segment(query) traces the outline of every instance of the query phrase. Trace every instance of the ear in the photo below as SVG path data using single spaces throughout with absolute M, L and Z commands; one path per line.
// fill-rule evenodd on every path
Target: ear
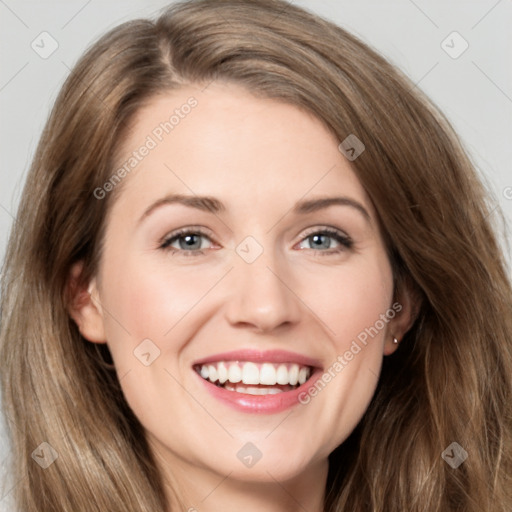
M 406 282 L 401 282 L 396 291 L 393 305 L 390 309 L 395 310 L 395 316 L 389 322 L 387 332 L 387 336 L 384 346 L 384 355 L 390 355 L 397 349 L 402 339 L 412 326 L 418 316 L 422 301 L 419 293 L 409 280 Z M 393 338 L 398 339 L 398 343 L 394 343 Z
M 84 338 L 91 342 L 98 343 L 106 343 L 103 319 L 103 313 L 99 299 L 96 278 L 93 278 L 89 283 L 84 283 L 81 278 L 83 267 L 83 262 L 77 262 L 71 269 L 68 281 L 68 312 L 77 325 L 80 332 Z

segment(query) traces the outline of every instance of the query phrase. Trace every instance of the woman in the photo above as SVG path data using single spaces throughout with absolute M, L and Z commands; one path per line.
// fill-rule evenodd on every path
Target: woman
M 411 82 L 371 49 L 340 28 L 284 1 L 198 0 L 174 5 L 155 22 L 138 19 L 111 30 L 83 56 L 62 88 L 35 155 L 9 245 L 3 282 L 1 347 L 3 404 L 11 419 L 17 506 L 24 511 L 272 510 L 356 511 L 507 511 L 511 505 L 512 292 L 492 226 L 487 195 L 450 124 Z

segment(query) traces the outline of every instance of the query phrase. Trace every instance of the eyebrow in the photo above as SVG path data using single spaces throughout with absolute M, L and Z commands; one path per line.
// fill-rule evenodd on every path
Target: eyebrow
M 144 212 L 138 222 L 141 222 L 155 210 L 164 205 L 180 204 L 189 207 L 208 212 L 215 213 L 225 212 L 226 208 L 224 204 L 216 198 L 211 196 L 204 196 L 176 194 L 171 194 L 157 200 L 148 207 Z M 291 212 L 296 215 L 302 215 L 318 211 L 334 205 L 349 206 L 359 211 L 368 222 L 372 222 L 370 215 L 363 205 L 354 199 L 344 196 L 338 197 L 324 197 L 308 200 L 303 200 L 296 203 Z

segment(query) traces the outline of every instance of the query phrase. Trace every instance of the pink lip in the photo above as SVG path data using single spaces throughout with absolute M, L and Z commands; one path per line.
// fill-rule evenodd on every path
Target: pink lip
M 320 368 L 316 368 L 310 378 L 303 384 L 294 390 L 283 392 L 277 394 L 259 395 L 253 395 L 227 390 L 212 383 L 204 379 L 196 372 L 194 372 L 209 392 L 216 398 L 238 411 L 248 413 L 271 414 L 280 412 L 299 404 L 299 396 L 312 386 L 322 376 L 323 372 Z
M 260 351 L 252 349 L 243 349 L 234 351 L 215 354 L 196 361 L 193 366 L 221 361 L 242 361 L 261 362 L 284 363 L 295 363 L 306 366 L 321 368 L 322 366 L 320 361 L 297 353 L 283 350 L 274 350 Z

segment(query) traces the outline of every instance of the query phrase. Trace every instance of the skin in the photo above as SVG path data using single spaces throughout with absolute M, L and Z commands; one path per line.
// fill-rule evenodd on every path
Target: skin
M 311 402 L 274 414 L 258 414 L 235 411 L 207 393 L 191 366 L 198 358 L 242 348 L 291 350 L 320 360 L 327 370 L 363 330 L 373 325 L 393 304 L 393 277 L 373 205 L 344 155 L 338 149 L 339 142 L 318 119 L 294 106 L 267 99 L 258 99 L 239 86 L 215 83 L 202 91 L 199 86 L 190 86 L 156 98 L 138 113 L 119 160 L 123 162 L 170 113 L 194 95 L 199 104 L 125 177 L 106 222 L 106 243 L 100 266 L 84 300 L 78 301 L 71 313 L 86 340 L 109 345 L 126 399 L 146 430 L 149 442 L 166 479 L 169 502 L 175 506 L 179 495 L 182 510 L 219 511 L 295 511 L 300 506 L 309 511 L 321 511 L 328 468 L 327 456 L 354 430 L 374 394 L 383 357 L 396 349 L 392 337 L 400 339 L 412 323 L 411 301 L 407 292 L 398 298 L 402 308 Z M 162 205 L 138 221 L 149 206 L 169 193 L 215 196 L 227 209 L 216 214 L 177 204 Z M 369 214 L 369 222 L 355 207 L 336 205 L 300 216 L 290 212 L 297 200 L 344 195 L 360 203 Z M 198 239 L 202 251 L 187 255 L 183 239 L 173 242 L 174 254 L 159 247 L 159 241 L 173 231 L 190 226 L 207 228 L 212 234 Z M 263 253 L 250 265 L 234 249 L 249 235 L 263 247 Z M 161 354 L 147 367 L 134 356 L 134 350 L 145 339 L 151 339 Z M 316 246 L 310 235 L 330 225 L 354 241 L 349 249 L 327 235 Z M 249 441 L 261 451 L 263 457 L 249 469 L 235 455 Z

